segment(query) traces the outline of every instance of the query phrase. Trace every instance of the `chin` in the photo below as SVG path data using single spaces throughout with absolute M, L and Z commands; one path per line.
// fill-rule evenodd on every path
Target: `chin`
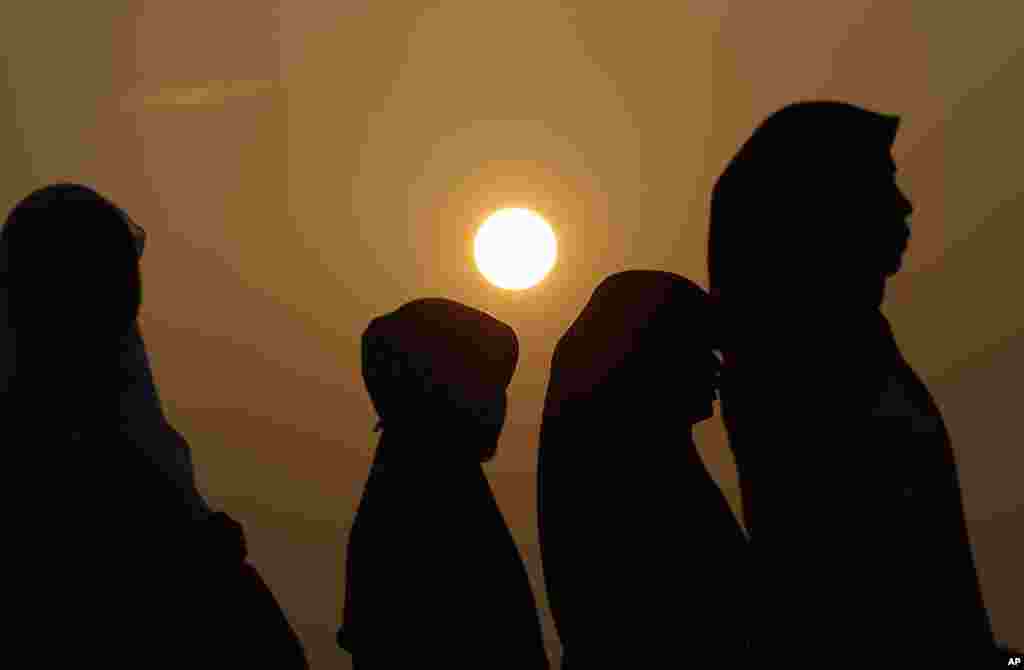
M 498 444 L 500 436 L 500 427 L 497 431 L 489 430 L 486 435 L 481 437 L 481 440 L 485 440 L 486 447 L 479 450 L 479 463 L 486 463 L 492 460 L 495 456 L 498 448 Z

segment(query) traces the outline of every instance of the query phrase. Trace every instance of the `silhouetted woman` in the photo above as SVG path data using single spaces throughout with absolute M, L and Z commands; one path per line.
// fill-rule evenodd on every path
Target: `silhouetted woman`
M 591 668 L 611 661 L 610 667 L 725 667 L 741 662 L 745 650 L 743 586 L 746 537 L 722 494 L 705 468 L 692 437 L 694 425 L 712 416 L 718 363 L 713 351 L 713 328 L 706 293 L 687 279 L 665 271 L 626 271 L 606 278 L 555 348 L 541 431 L 538 470 L 539 532 L 548 599 L 563 648 L 563 668 L 570 655 L 576 667 Z
M 722 409 L 740 474 L 746 523 L 751 533 L 761 599 L 754 648 L 759 657 L 820 666 L 825 659 L 895 664 L 938 653 L 952 667 L 967 667 L 989 654 L 993 643 L 966 528 L 954 454 L 937 405 L 900 352 L 880 308 L 887 279 L 899 270 L 909 237 L 911 205 L 896 184 L 891 149 L 899 119 L 838 102 L 806 102 L 788 106 L 762 122 L 714 185 L 708 258 L 711 287 L 723 325 Z
M 26 648 L 50 665 L 58 659 L 96 661 L 109 668 L 171 663 L 193 666 L 231 666 L 270 661 L 276 667 L 306 667 L 301 648 L 267 588 L 246 562 L 242 528 L 223 513 L 211 514 L 194 487 L 187 445 L 162 417 L 136 321 L 142 296 L 139 263 L 144 233 L 120 209 L 86 186 L 60 183 L 34 191 L 12 210 L 2 229 L 9 322 L 15 338 L 15 368 L 5 395 L 5 436 L 19 480 L 11 486 L 21 494 L 16 554 L 23 567 L 22 582 L 32 589 L 25 596 Z
M 358 670 L 424 667 L 455 669 L 526 669 L 548 667 L 534 598 L 518 549 L 497 505 L 481 465 L 493 457 L 505 416 L 506 390 L 517 363 L 518 343 L 511 327 L 475 309 L 445 299 L 421 299 L 372 321 L 362 337 L 363 376 L 383 431 L 352 528 L 347 553 L 343 626 L 338 633 L 338 644 L 351 654 Z

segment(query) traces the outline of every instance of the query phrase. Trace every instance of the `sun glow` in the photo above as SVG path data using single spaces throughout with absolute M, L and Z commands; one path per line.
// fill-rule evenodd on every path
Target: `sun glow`
M 557 242 L 553 231 L 544 219 L 530 210 L 521 208 L 501 209 L 489 216 L 476 233 L 474 241 L 474 256 L 478 269 L 487 280 L 500 288 L 511 290 L 520 290 L 534 286 L 542 280 L 554 266 L 557 253 Z

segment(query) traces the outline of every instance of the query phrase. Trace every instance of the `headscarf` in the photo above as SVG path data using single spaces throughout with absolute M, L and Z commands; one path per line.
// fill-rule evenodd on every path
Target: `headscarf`
M 11 325 L 27 340 L 52 342 L 63 338 L 69 323 L 75 328 L 77 337 L 104 342 L 127 332 L 136 319 L 141 303 L 141 283 L 136 241 L 122 211 L 90 188 L 76 184 L 59 183 L 33 191 L 12 209 L 3 227 L 2 236 L 7 255 Z
M 362 370 L 365 384 L 384 430 L 419 430 L 440 420 L 449 428 L 475 430 L 496 439 L 504 418 L 504 398 L 518 359 L 518 341 L 511 327 L 483 312 L 444 298 L 427 298 L 410 302 L 391 313 L 373 320 L 362 336 Z
M 337 636 L 339 645 L 353 655 L 356 667 L 412 667 L 426 649 L 444 656 L 444 667 L 547 668 L 536 604 L 525 568 L 480 464 L 493 456 L 504 418 L 505 393 L 517 364 L 518 344 L 513 328 L 483 312 L 445 298 L 418 299 L 372 321 L 362 336 L 362 375 L 384 430 L 350 533 L 346 561 L 343 625 Z
M 635 644 L 646 647 L 633 658 L 651 652 L 632 632 L 644 626 L 656 650 L 665 640 L 657 617 L 629 613 L 639 598 L 634 594 L 664 576 L 659 588 L 674 597 L 685 590 L 687 597 L 679 612 L 683 620 L 702 610 L 703 626 L 716 626 L 718 613 L 703 608 L 708 590 L 730 600 L 733 578 L 720 578 L 741 554 L 743 535 L 689 436 L 692 426 L 712 413 L 719 362 L 713 351 L 715 325 L 707 293 L 685 277 L 662 271 L 632 270 L 611 275 L 603 281 L 555 347 L 540 434 L 537 467 L 538 533 L 550 610 L 563 647 L 576 659 L 600 648 L 601 653 L 624 655 Z M 593 592 L 611 572 L 617 572 L 607 594 L 594 598 Z M 603 646 L 596 632 L 603 625 L 621 638 Z M 707 551 L 717 555 L 714 571 L 699 561 Z M 682 587 L 691 578 L 720 588 Z M 704 630 L 699 643 L 710 644 Z M 700 577 L 684 574 L 694 568 Z
M 884 180 L 892 180 L 890 151 L 899 123 L 898 117 L 876 113 L 839 101 L 798 102 L 779 110 L 761 124 L 739 150 L 716 183 L 712 192 L 708 263 L 711 292 L 722 311 L 727 336 L 754 334 L 763 341 L 779 329 L 765 315 L 832 314 L 850 309 L 858 301 L 875 308 L 866 274 L 877 274 L 877 267 L 891 265 L 893 252 L 905 248 L 902 229 L 895 221 L 878 221 L 875 194 L 885 194 Z
M 659 388 L 656 381 L 671 374 L 674 381 L 671 403 L 686 410 L 688 401 L 707 403 L 717 374 L 718 362 L 712 351 L 714 332 L 713 316 L 705 291 L 686 278 L 669 272 L 642 270 L 632 270 L 611 275 L 597 287 L 584 309 L 557 344 L 552 360 L 551 373 L 544 410 L 545 419 L 568 415 L 576 406 L 591 407 L 594 399 L 615 404 L 625 410 L 636 402 L 651 403 L 647 388 Z
M 65 349 L 70 321 L 72 337 L 86 337 L 95 342 L 111 341 L 118 349 L 119 364 L 118 379 L 120 435 L 138 446 L 179 490 L 194 519 L 208 518 L 211 510 L 196 489 L 188 444 L 166 420 L 137 320 L 141 298 L 140 257 L 145 247 L 146 233 L 124 211 L 91 188 L 79 184 L 57 183 L 38 189 L 21 201 L 10 213 L 0 234 L 5 262 L 10 268 L 20 312 L 28 320 L 9 331 L 45 343 L 32 357 L 50 357 L 46 350 Z M 47 308 L 55 300 L 74 314 Z M 57 402 L 45 412 L 60 411 Z M 8 254 L 12 250 L 21 256 L 17 259 Z M 74 404 L 78 398 L 64 398 Z

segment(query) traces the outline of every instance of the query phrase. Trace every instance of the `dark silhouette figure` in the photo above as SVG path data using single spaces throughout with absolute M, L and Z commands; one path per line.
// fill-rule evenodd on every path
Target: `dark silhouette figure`
M 144 450 L 154 464 L 175 483 L 194 520 L 206 520 L 214 514 L 197 488 L 191 458 L 191 449 L 184 437 L 173 428 L 166 417 L 153 377 L 149 358 L 137 319 L 127 336 L 122 338 L 119 370 L 122 378 L 119 402 L 119 415 L 122 433 L 130 435 L 136 444 Z M 145 231 L 124 214 L 134 238 L 137 255 L 141 258 L 146 240 Z
M 722 326 L 719 343 L 723 354 L 722 409 L 740 475 L 745 519 L 752 541 L 758 597 L 753 651 L 760 660 L 783 660 L 790 667 L 821 667 L 823 662 L 899 666 L 937 653 L 948 667 L 971 667 L 993 654 L 992 632 L 982 598 L 964 516 L 954 454 L 938 406 L 900 352 L 880 308 L 887 279 L 898 271 L 910 236 L 911 204 L 897 186 L 891 149 L 899 119 L 838 102 L 803 102 L 783 108 L 763 122 L 738 152 L 712 190 L 709 253 L 710 286 Z
M 571 656 L 577 667 L 740 667 L 745 651 L 743 584 L 746 538 L 727 502 L 706 469 L 693 441 L 692 426 L 712 416 L 719 363 L 713 352 L 711 314 L 705 292 L 685 278 L 667 272 L 629 271 L 610 276 L 598 286 L 589 302 L 555 347 L 541 430 L 538 469 L 539 532 L 549 604 L 563 646 L 563 669 Z
M 494 455 L 505 417 L 506 391 L 518 359 L 518 342 L 512 328 L 482 312 L 445 299 L 421 299 L 372 321 L 362 337 L 363 377 L 383 431 L 352 528 L 347 553 L 343 625 L 338 634 L 339 645 L 350 653 L 358 670 L 424 667 L 522 670 L 548 667 L 535 601 L 518 549 L 505 523 L 481 466 Z
M 137 365 L 141 346 L 136 321 L 141 301 L 140 257 L 144 235 L 125 213 L 87 186 L 61 183 L 34 191 L 11 211 L 0 235 L 5 263 L 9 324 L 15 340 L 15 368 L 4 391 L 4 441 L 19 479 L 11 485 L 22 503 L 11 548 L 20 566 L 19 579 L 29 587 L 19 592 L 15 609 L 29 641 L 25 647 L 47 666 L 87 660 L 110 668 L 176 664 L 186 667 L 306 667 L 302 648 L 265 584 L 246 559 L 242 527 L 223 513 L 211 514 L 195 491 L 190 472 L 171 474 L 174 464 L 189 463 L 187 455 L 159 458 L 169 447 L 142 442 L 146 436 L 166 439 L 172 428 L 153 424 L 146 404 L 148 366 Z M 187 449 L 182 439 L 175 448 Z

